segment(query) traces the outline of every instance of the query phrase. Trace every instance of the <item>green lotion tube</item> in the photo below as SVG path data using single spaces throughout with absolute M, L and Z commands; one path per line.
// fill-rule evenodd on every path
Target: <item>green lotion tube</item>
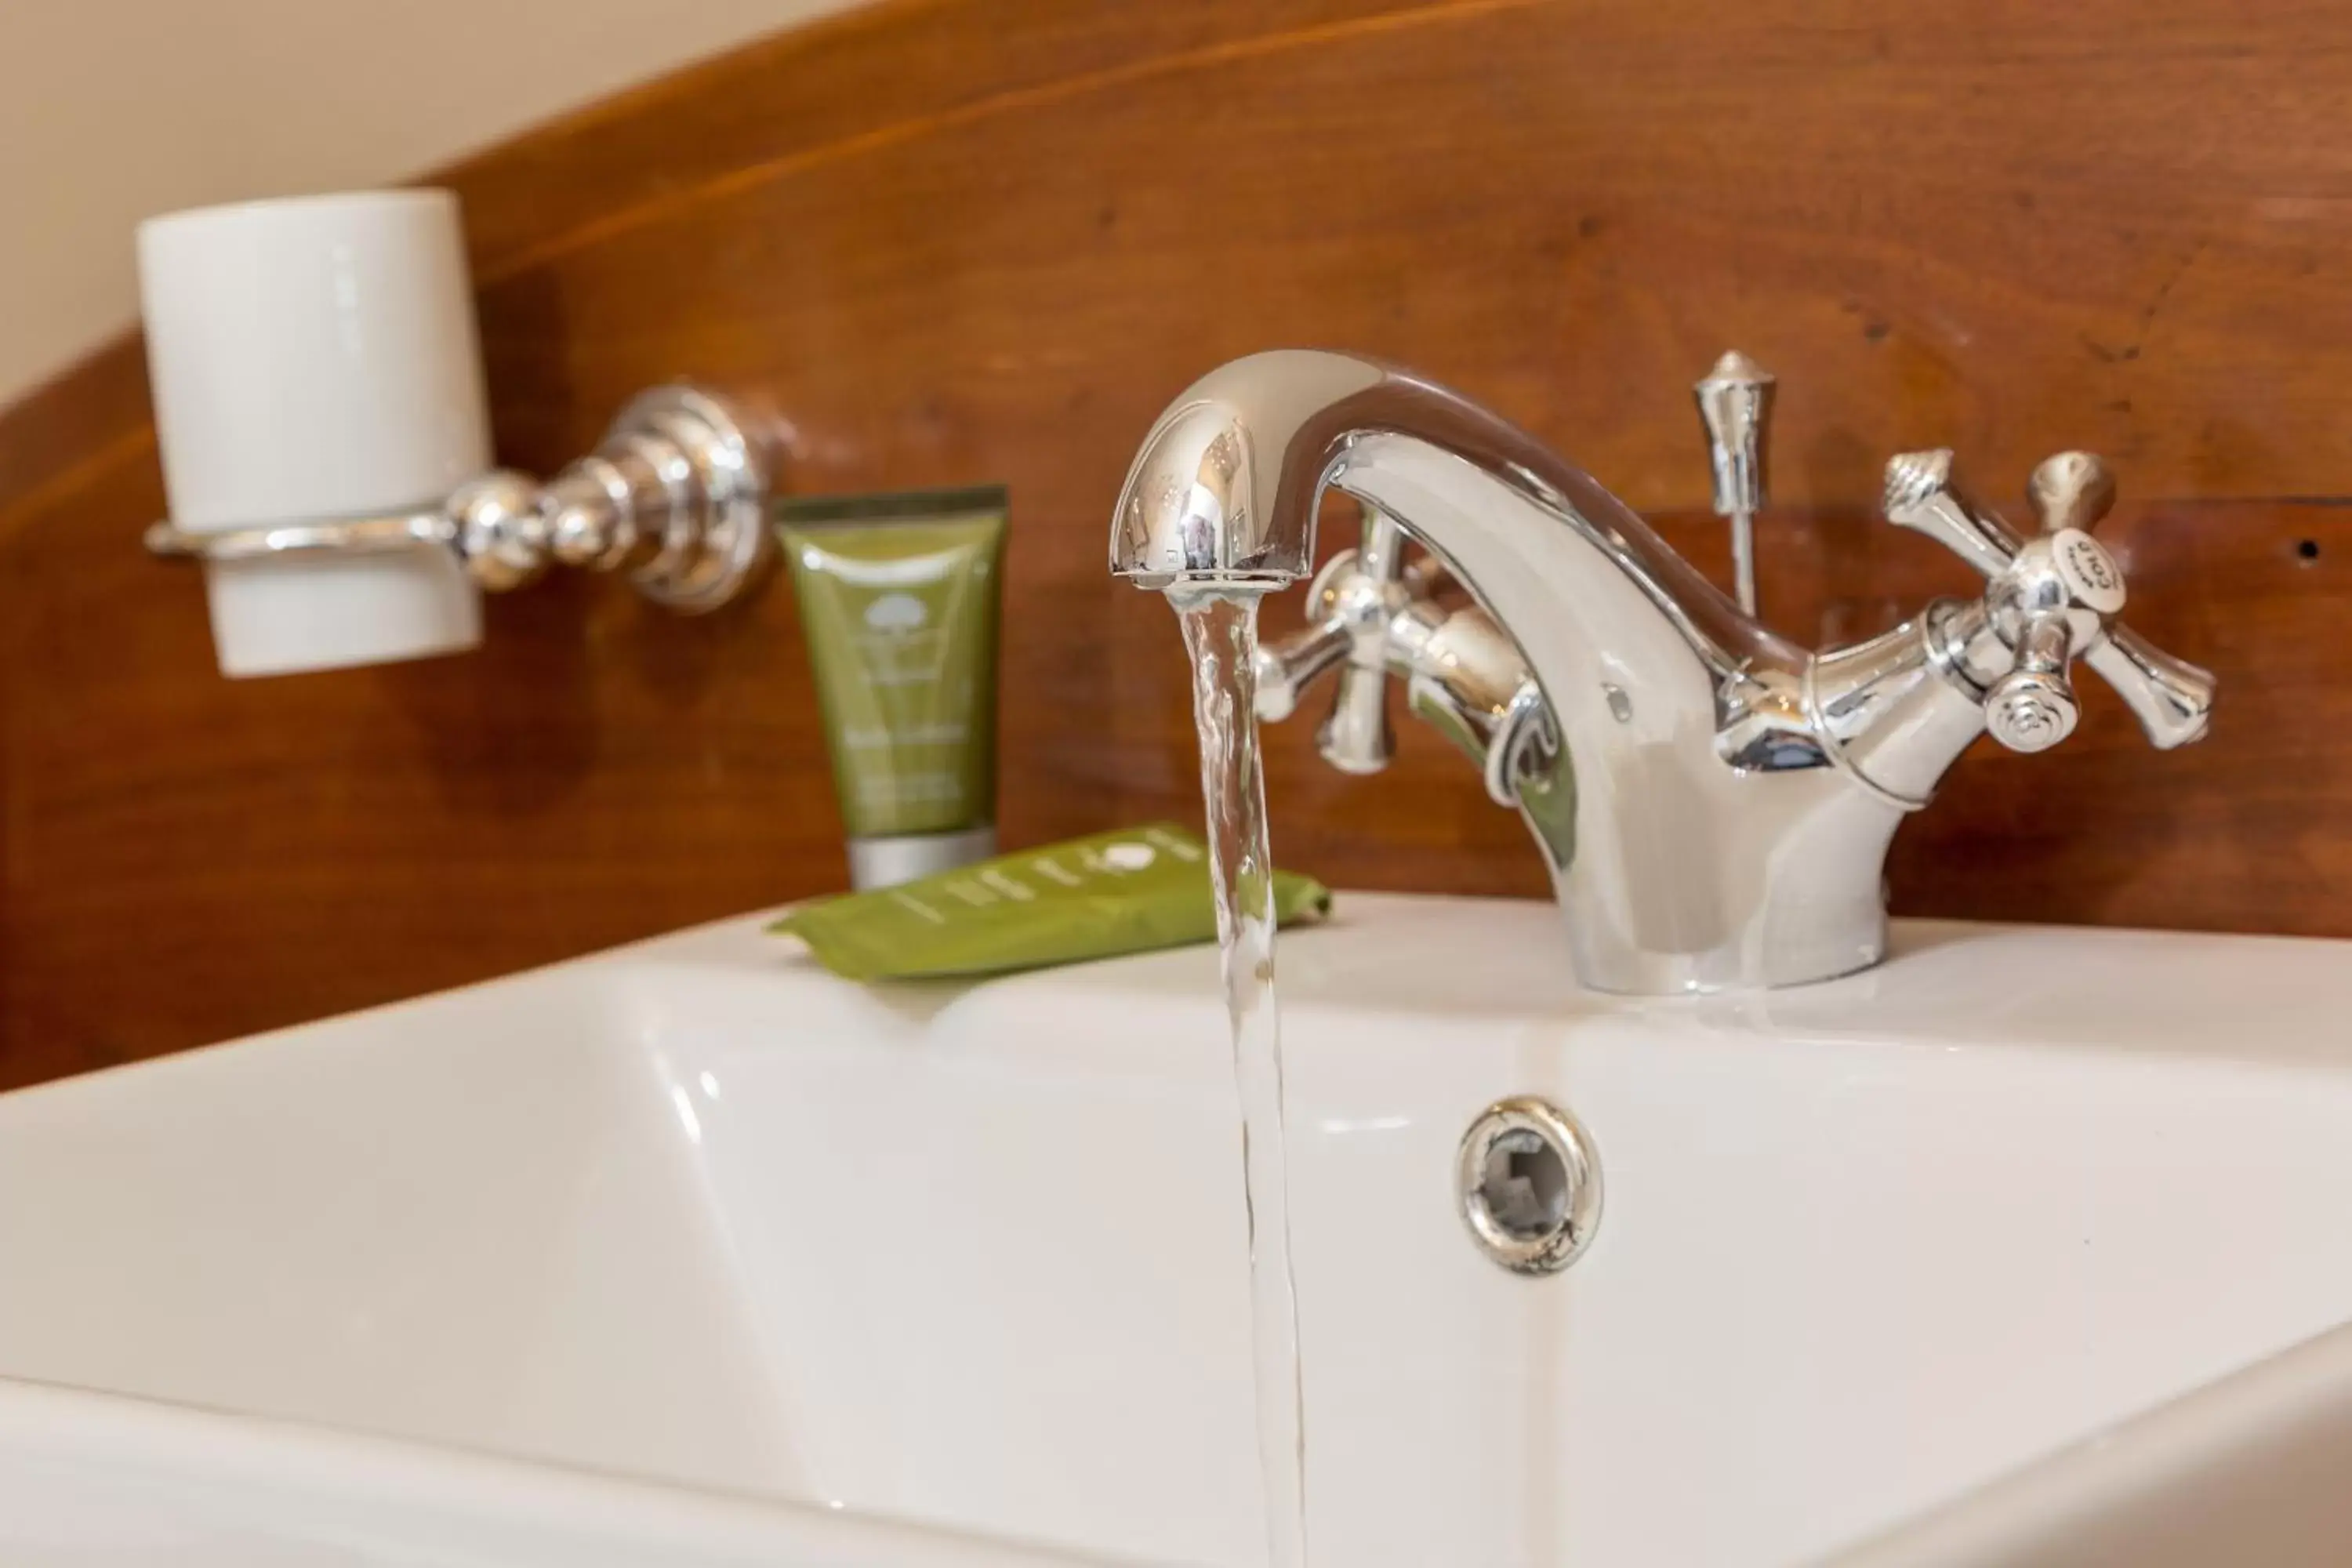
M 797 595 L 845 825 L 852 884 L 859 889 L 890 886 L 993 857 L 995 841 L 995 721 L 1001 567 L 1006 522 L 1005 491 L 992 488 L 782 503 L 775 514 L 779 535 Z

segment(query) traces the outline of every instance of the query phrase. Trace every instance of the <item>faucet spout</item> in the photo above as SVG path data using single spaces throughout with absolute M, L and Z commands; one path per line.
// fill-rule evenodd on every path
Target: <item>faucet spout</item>
M 1335 487 L 1393 516 L 1486 600 L 1517 562 L 1549 554 L 1549 542 L 1496 516 L 1497 508 L 1516 499 L 1611 556 L 1636 591 L 1725 672 L 1763 661 L 1801 666 L 1803 654 L 1763 629 L 1589 475 L 1498 416 L 1442 386 L 1367 358 L 1333 352 L 1293 350 L 1252 353 L 1212 372 L 1174 401 L 1149 434 L 1131 467 L 1113 520 L 1110 572 L 1141 586 L 1161 590 L 1184 582 L 1294 583 L 1313 572 L 1316 514 L 1323 490 Z
M 1203 378 L 1171 404 L 1148 435 L 1129 469 L 1112 525 L 1110 571 L 1142 586 L 1163 590 L 1187 584 L 1257 583 L 1284 586 L 1313 570 L 1315 502 L 1324 480 L 1312 453 L 1328 413 L 1384 382 L 1385 370 L 1349 355 L 1282 350 L 1236 360 Z

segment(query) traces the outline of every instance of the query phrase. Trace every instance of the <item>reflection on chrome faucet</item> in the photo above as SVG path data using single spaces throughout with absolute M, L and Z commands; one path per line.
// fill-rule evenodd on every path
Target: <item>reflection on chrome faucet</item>
M 2057 743 L 2074 727 L 2071 664 L 2078 657 L 2116 687 L 2159 748 L 2200 737 L 2214 692 L 2210 675 L 2156 649 L 2114 620 L 2126 598 L 2121 570 L 2088 531 L 2113 501 L 2113 480 L 2096 458 L 2066 452 L 2037 468 L 2028 491 L 2042 529 L 2026 539 L 1958 489 L 1948 451 L 1904 455 L 1887 467 L 1887 517 L 1941 541 L 1987 577 L 1981 598 L 1937 601 L 1894 630 L 1848 647 L 1814 654 L 1774 635 L 1738 606 L 1596 481 L 1505 421 L 1445 389 L 1363 357 L 1287 350 L 1233 361 L 1181 394 L 1148 435 L 1112 518 L 1110 570 L 1143 586 L 1288 584 L 1310 574 L 1319 497 L 1335 488 L 1361 503 L 1364 536 L 1314 576 L 1309 629 L 1259 656 L 1259 716 L 1279 721 L 1320 675 L 1336 673 L 1336 700 L 1317 740 L 1324 757 L 1349 773 L 1376 773 L 1390 757 L 1385 683 L 1403 679 L 1409 710 L 1446 734 L 1481 770 L 1491 798 L 1519 809 L 1550 868 L 1579 976 L 1604 991 L 1666 993 L 1806 983 L 1865 967 L 1885 952 L 1883 865 L 1894 831 L 1979 732 L 2026 752 Z

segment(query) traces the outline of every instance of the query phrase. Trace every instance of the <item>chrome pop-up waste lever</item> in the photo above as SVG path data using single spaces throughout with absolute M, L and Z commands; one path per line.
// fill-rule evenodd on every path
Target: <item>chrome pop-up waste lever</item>
M 1694 395 L 1709 446 L 1714 510 L 1729 523 L 1736 600 L 1744 614 L 1758 615 L 1754 520 L 1766 502 L 1769 418 L 1777 379 L 1737 350 L 1725 353 L 1706 376 L 1694 385 Z

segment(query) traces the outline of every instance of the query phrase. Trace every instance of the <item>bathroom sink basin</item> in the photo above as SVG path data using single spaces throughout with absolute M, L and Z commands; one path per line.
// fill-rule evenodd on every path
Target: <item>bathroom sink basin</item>
M 203 1563 L 973 1563 L 1263 1561 L 1238 1129 L 1213 952 L 1189 950 L 982 984 L 863 988 L 835 981 L 744 919 L 451 994 L 0 1098 L 0 1560 Z M 1887 966 L 1829 984 L 1727 998 L 1614 1000 L 1576 987 L 1549 905 L 1353 895 L 1330 927 L 1284 938 L 1280 964 L 1314 1561 L 1334 1564 L 1640 1564 L 2060 1561 L 2079 1542 L 2225 1518 L 2256 1476 L 2277 1491 L 2352 1429 L 2352 1355 L 2323 1335 L 2351 1318 L 2352 963 L 2336 943 L 1908 923 Z M 1597 1144 L 1607 1197 L 1590 1250 L 1554 1278 L 1507 1274 L 1474 1246 L 1454 1188 L 1456 1141 L 1488 1103 L 1536 1094 L 1570 1111 Z M 2315 1483 L 2263 1516 L 2352 1519 L 2321 1464 Z

